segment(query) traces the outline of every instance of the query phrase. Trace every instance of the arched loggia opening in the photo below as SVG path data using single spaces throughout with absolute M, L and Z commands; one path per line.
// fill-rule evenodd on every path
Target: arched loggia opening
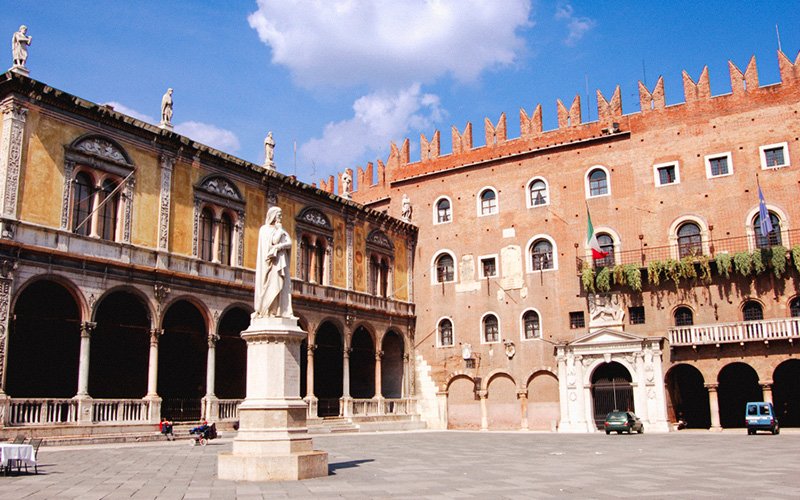
M 359 327 L 354 332 L 351 340 L 350 367 L 350 393 L 353 398 L 372 398 L 375 394 L 375 347 L 371 336 L 365 328 Z
M 681 419 L 686 422 L 688 428 L 709 428 L 711 424 L 708 391 L 704 385 L 704 379 L 701 373 L 693 366 L 686 364 L 678 364 L 670 369 L 665 377 L 667 390 L 668 404 L 668 417 L 671 422 L 676 422 Z
M 758 375 L 752 367 L 744 363 L 737 362 L 725 366 L 720 372 L 718 378 L 718 396 L 720 423 L 723 428 L 741 428 L 745 426 L 744 419 L 745 408 L 748 401 L 759 401 L 763 399 L 762 391 L 758 383 Z
M 215 395 L 220 399 L 245 399 L 246 393 L 247 344 L 241 337 L 241 332 L 250 325 L 250 312 L 241 308 L 232 308 L 225 312 L 220 320 L 218 330 L 219 337 L 216 346 L 215 381 Z
M 383 356 L 381 362 L 381 393 L 384 398 L 403 398 L 404 350 L 403 339 L 396 332 L 390 331 L 383 337 L 382 346 Z
M 53 281 L 40 280 L 25 288 L 18 297 L 14 307 L 8 340 L 6 392 L 10 397 L 69 398 L 76 395 L 78 381 L 80 340 L 80 309 L 75 299 L 65 287 Z
M 775 407 L 781 427 L 800 427 L 800 360 L 795 359 L 791 359 L 780 363 L 774 372 L 773 379 L 773 398 Z
M 339 416 L 339 401 L 343 394 L 343 346 L 341 334 L 333 324 L 326 322 L 321 325 L 315 336 L 316 349 L 314 355 L 314 385 L 315 395 L 318 399 L 318 417 Z
M 595 423 L 598 429 L 603 427 L 605 418 L 608 413 L 615 410 L 628 411 L 635 411 L 631 375 L 627 368 L 620 363 L 612 361 L 598 366 L 592 375 L 591 382 L 591 391 L 593 399 L 593 408 Z
M 163 398 L 161 414 L 171 420 L 179 421 L 198 420 L 201 416 L 201 399 L 205 394 L 208 343 L 206 323 L 202 314 L 194 305 L 187 301 L 178 301 L 169 307 L 163 319 L 163 333 L 159 342 L 158 385 L 158 394 Z
M 95 398 L 143 398 L 147 391 L 149 344 L 151 321 L 147 308 L 139 297 L 129 292 L 119 291 L 114 292 L 103 298 L 97 307 L 95 318 L 96 326 L 91 338 L 89 380 L 89 394 Z

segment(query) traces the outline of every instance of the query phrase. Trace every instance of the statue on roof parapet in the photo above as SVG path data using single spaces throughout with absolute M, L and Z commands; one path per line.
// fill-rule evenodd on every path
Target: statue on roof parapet
M 160 127 L 164 129 L 171 130 L 173 129 L 172 122 L 171 122 L 173 114 L 173 98 L 172 100 L 173 89 L 169 87 L 164 95 L 163 94 L 161 105 L 161 118 Z
M 265 156 L 264 167 L 270 170 L 276 170 L 276 166 L 274 160 L 274 156 L 275 140 L 274 142 L 272 131 L 269 131 L 268 134 L 264 140 L 264 146 Z
M 351 199 L 352 185 L 352 177 L 347 170 L 342 174 L 341 181 L 341 190 L 340 197 L 347 199 Z
M 29 71 L 26 67 L 26 63 L 28 55 L 28 47 L 31 43 L 32 37 L 27 35 L 27 26 L 21 25 L 18 30 L 12 37 L 12 47 L 13 65 L 10 70 L 26 76 L 28 76 Z

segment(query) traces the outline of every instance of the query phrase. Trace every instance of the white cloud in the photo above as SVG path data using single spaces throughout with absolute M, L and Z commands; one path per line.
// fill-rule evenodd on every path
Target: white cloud
M 582 39 L 584 35 L 596 25 L 595 21 L 587 17 L 580 17 L 575 15 L 573 7 L 569 4 L 565 4 L 557 7 L 555 17 L 558 20 L 564 20 L 567 24 L 568 34 L 564 42 L 567 46 L 574 46 Z
M 347 120 L 327 124 L 321 137 L 310 140 L 300 147 L 300 157 L 305 163 L 319 167 L 346 168 L 352 167 L 365 156 L 386 150 L 391 140 L 398 142 L 411 130 L 421 130 L 430 129 L 444 118 L 444 112 L 440 106 L 439 96 L 421 93 L 421 84 L 416 83 L 396 93 L 380 91 L 359 98 L 353 105 L 354 116 Z
M 211 124 L 193 121 L 189 121 L 176 124 L 174 128 L 176 132 L 186 136 L 193 140 L 228 153 L 234 153 L 238 151 L 240 147 L 240 142 L 236 135 L 231 131 L 217 127 Z
M 514 63 L 525 43 L 518 30 L 532 25 L 530 0 L 487 1 L 482 0 L 294 0 L 258 0 L 258 10 L 248 17 L 250 25 L 272 50 L 272 63 L 288 66 L 298 84 L 308 87 L 365 84 L 377 88 L 406 86 L 414 82 L 430 82 L 448 73 L 460 81 L 473 81 L 485 69 Z
M 111 101 L 104 104 L 113 107 L 115 111 L 122 113 L 142 121 L 152 124 L 157 124 L 158 122 L 156 119 L 148 115 L 141 113 L 118 102 Z

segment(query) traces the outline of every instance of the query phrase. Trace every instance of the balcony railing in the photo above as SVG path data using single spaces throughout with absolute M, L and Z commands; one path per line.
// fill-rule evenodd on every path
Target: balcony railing
M 308 298 L 334 302 L 340 305 L 346 305 L 382 311 L 391 314 L 410 316 L 414 315 L 414 304 L 397 300 L 339 288 L 310 283 L 297 280 L 293 280 L 293 293 L 301 298 Z
M 40 425 L 73 423 L 77 422 L 78 404 L 74 399 L 31 399 L 13 398 L 9 400 L 7 420 L 0 424 L 15 425 Z
M 400 415 L 412 415 L 416 413 L 416 400 L 411 398 L 373 399 L 350 399 L 351 409 L 350 415 L 354 417 L 375 416 Z
M 800 339 L 800 318 L 778 319 L 697 325 L 669 328 L 668 333 L 669 342 L 671 346 L 682 346 L 715 345 L 726 343 L 738 343 L 775 340 Z
M 143 423 L 148 422 L 150 401 L 140 399 L 125 399 L 119 400 L 113 399 L 95 399 L 92 401 L 93 421 L 97 422 L 126 423 Z
M 679 258 L 678 244 L 652 247 L 643 245 L 638 249 L 616 252 L 613 259 L 613 265 L 633 264 L 646 268 L 649 262 L 657 260 L 675 259 Z M 712 258 L 721 253 L 733 254 L 744 251 L 750 251 L 759 247 L 756 236 L 750 235 L 717 239 L 711 239 L 702 242 L 702 252 Z M 800 229 L 782 230 L 780 244 L 789 249 L 794 244 L 800 243 Z M 576 257 L 578 274 L 580 274 L 583 267 L 584 258 Z M 595 267 L 600 267 L 606 264 L 605 259 L 592 262 Z M 776 240 L 769 243 L 778 244 Z

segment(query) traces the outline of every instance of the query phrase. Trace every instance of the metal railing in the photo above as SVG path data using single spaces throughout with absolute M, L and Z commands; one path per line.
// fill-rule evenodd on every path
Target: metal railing
M 690 346 L 729 343 L 738 343 L 787 339 L 800 339 L 800 318 L 787 318 L 781 319 L 762 320 L 673 327 L 668 329 L 668 337 L 671 346 Z

